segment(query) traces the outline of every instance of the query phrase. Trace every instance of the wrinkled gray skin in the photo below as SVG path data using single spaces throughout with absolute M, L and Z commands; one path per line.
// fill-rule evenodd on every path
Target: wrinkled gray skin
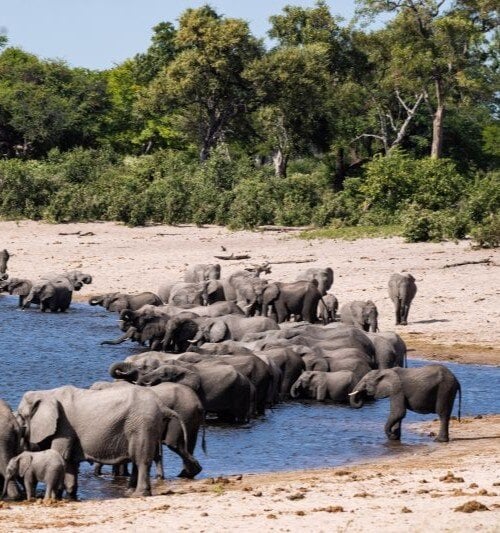
M 246 317 L 235 315 L 228 315 L 228 316 L 213 318 L 208 318 L 201 324 L 198 331 L 192 340 L 192 344 L 207 342 L 217 343 L 226 340 L 233 340 L 238 341 L 242 340 L 245 334 L 279 329 L 278 325 L 274 320 L 264 317 Z
M 135 382 L 139 385 L 152 387 L 164 382 L 171 382 L 183 384 L 193 389 L 198 395 L 206 412 L 215 413 L 220 419 L 237 422 L 247 422 L 252 412 L 252 405 L 253 387 L 249 380 L 243 376 L 230 365 L 216 365 L 208 363 L 200 363 L 196 365 L 172 360 L 169 364 L 165 364 L 149 371 L 139 370 L 134 364 L 125 362 L 116 363 L 111 366 L 109 371 L 111 376 L 117 379 L 124 379 L 131 382 Z
M 393 302 L 395 307 L 395 321 L 396 325 L 407 325 L 409 311 L 412 301 L 416 294 L 417 290 L 415 279 L 411 274 L 407 273 L 403 274 L 396 273 L 391 276 L 388 284 L 389 296 Z
M 339 305 L 338 300 L 333 294 L 329 293 L 323 296 L 318 305 L 318 317 L 324 325 L 335 322 L 336 318 L 336 314 L 338 310 Z
M 407 348 L 405 343 L 400 336 L 393 332 L 382 332 L 378 333 L 367 333 L 375 348 L 375 357 L 376 367 L 379 369 L 385 369 L 392 368 L 396 366 L 403 367 L 407 366 L 406 362 Z
M 289 397 L 291 387 L 305 368 L 302 358 L 291 349 L 287 347 L 279 347 L 264 350 L 263 354 L 273 362 L 279 370 L 281 374 L 281 382 L 279 390 L 279 399 L 283 400 Z
M 293 314 L 298 321 L 304 320 L 313 323 L 317 321 L 317 312 L 318 304 L 321 299 L 321 295 L 318 289 L 316 280 L 310 282 L 306 281 L 297 281 L 292 283 L 270 282 L 264 291 L 263 302 L 264 315 L 267 316 L 269 308 L 273 309 L 270 316 L 275 317 L 278 323 L 282 323 L 290 319 Z
M 163 305 L 161 299 L 155 294 L 151 292 L 144 292 L 136 294 L 114 293 L 108 293 L 95 296 L 89 299 L 88 302 L 91 306 L 99 305 L 111 312 L 120 312 L 126 309 L 137 310 L 146 305 L 159 306 Z
M 3 281 L 0 281 L 0 292 L 7 292 L 12 295 L 16 295 L 19 296 L 19 301 L 18 305 L 22 307 L 26 298 L 29 294 L 31 290 L 33 285 L 31 281 L 27 279 L 19 278 L 9 278 Z M 38 302 L 33 302 L 34 303 L 40 303 Z
M 336 402 L 348 402 L 350 398 L 349 393 L 353 391 L 356 383 L 355 375 L 351 371 L 343 370 L 344 371 L 331 372 L 309 371 L 304 372 L 293 385 L 290 392 L 291 398 L 296 398 L 300 397 L 311 398 L 320 401 L 330 400 Z
M 208 305 L 215 302 L 225 300 L 221 282 L 217 280 L 208 280 L 203 282 L 193 283 L 177 282 L 162 284 L 158 290 L 158 294 L 163 303 L 178 306 L 194 305 L 199 306 Z
M 297 280 L 311 281 L 316 280 L 318 283 L 318 289 L 321 295 L 326 295 L 328 290 L 332 287 L 334 279 L 334 275 L 333 270 L 329 267 L 324 268 L 310 268 L 299 274 L 296 279 Z
M 193 456 L 200 426 L 204 425 L 204 410 L 200 400 L 197 395 L 191 388 L 181 384 L 164 382 L 149 389 L 155 393 L 162 404 L 176 412 L 185 425 L 187 438 L 187 442 L 184 441 L 184 434 L 181 426 L 176 419 L 170 420 L 162 441 L 169 449 L 181 457 L 183 464 L 183 468 L 178 477 L 193 478 L 203 469 Z M 126 381 L 116 382 L 96 382 L 89 388 L 93 390 L 102 390 L 107 388 L 125 386 L 134 386 Z M 158 478 L 163 479 L 163 468 L 162 461 L 158 460 L 156 465 Z M 203 434 L 202 446 L 205 451 L 205 438 Z M 98 476 L 100 472 L 100 466 L 94 471 Z
M 442 365 L 428 365 L 420 368 L 397 368 L 382 370 L 375 370 L 367 374 L 356 386 L 355 390 L 351 394 L 356 397 L 362 402 L 366 397 L 383 398 L 390 397 L 390 413 L 384 429 L 388 438 L 392 440 L 400 440 L 401 434 L 401 421 L 406 415 L 406 409 L 423 414 L 436 413 L 440 420 L 440 430 L 435 441 L 440 442 L 449 442 L 449 422 L 457 392 L 461 393 L 460 384 L 452 372 Z M 460 420 L 460 397 L 458 416 Z
M 220 280 L 221 268 L 220 264 L 195 264 L 188 268 L 184 275 L 184 281 L 187 283 L 195 283 L 202 282 L 208 280 Z
M 142 496 L 151 494 L 149 475 L 150 466 L 157 453 L 159 443 L 165 432 L 166 425 L 171 418 L 180 419 L 175 412 L 161 405 L 154 393 L 146 388 L 128 387 L 98 391 L 81 389 L 71 386 L 65 386 L 50 390 L 31 391 L 24 394 L 18 408 L 18 416 L 22 421 L 29 448 L 53 449 L 59 452 L 66 462 L 65 488 L 70 498 L 77 498 L 77 479 L 79 463 L 85 461 L 114 465 L 129 461 L 134 462 L 134 470 L 129 482 L 131 488 L 135 488 L 133 495 Z M 121 428 L 119 436 L 117 439 L 117 428 Z
M 5 401 L 0 399 L 0 481 L 5 488 L 5 478 L 7 466 L 10 460 L 21 452 L 21 429 L 10 407 Z M 7 494 L 10 499 L 17 499 L 20 497 L 20 493 L 15 481 L 15 479 L 7 483 Z
M 370 301 L 354 301 L 343 304 L 340 309 L 340 318 L 341 322 L 347 325 L 352 325 L 365 331 L 376 332 L 378 331 L 378 311 L 374 303 Z
M 71 304 L 73 288 L 72 284 L 65 278 L 57 278 L 50 280 L 40 280 L 33 285 L 28 295 L 24 300 L 22 307 L 24 309 L 29 307 L 31 303 L 39 303 L 41 312 L 48 310 L 52 312 L 65 312 Z
M 186 309 L 182 308 L 175 308 L 172 306 L 166 306 L 167 308 L 171 308 L 176 311 L 171 313 L 172 316 L 188 311 L 202 317 L 211 317 L 213 318 L 232 314 L 237 315 L 245 315 L 241 309 L 236 303 L 228 301 L 219 301 L 206 306 L 194 306 Z
M 269 274 L 271 273 L 271 268 L 268 262 L 266 262 L 260 265 L 253 265 L 252 267 L 234 272 L 231 276 L 222 280 L 222 284 L 226 301 L 237 301 L 239 297 L 237 290 L 239 285 L 244 285 L 250 279 L 258 279 L 262 273 Z M 244 299 L 251 301 L 253 297 L 245 298 L 246 289 L 242 288 L 240 292 Z M 260 311 L 255 305 L 255 309 L 251 310 L 254 312 Z
M 263 294 L 268 284 L 267 280 L 262 279 L 258 277 L 248 276 L 236 276 L 229 279 L 234 288 L 237 302 L 239 306 L 243 309 L 247 317 L 257 315 L 265 315 L 263 307 Z
M 10 255 L 6 249 L 4 249 L 0 251 L 0 280 L 6 279 L 9 277 L 6 273 L 7 269 L 7 264 L 10 257 Z
M 36 486 L 39 481 L 45 483 L 46 487 L 44 500 L 61 498 L 64 486 L 65 470 L 65 463 L 62 457 L 57 451 L 51 449 L 42 451 L 34 452 L 25 451 L 10 460 L 7 466 L 6 475 L 6 482 L 9 483 L 16 479 L 17 476 L 23 478 L 27 500 L 31 500 L 36 498 Z M 4 498 L 6 489 L 1 497 Z

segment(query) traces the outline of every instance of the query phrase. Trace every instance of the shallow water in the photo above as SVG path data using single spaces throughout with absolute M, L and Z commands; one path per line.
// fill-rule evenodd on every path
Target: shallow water
M 383 400 L 356 410 L 343 406 L 302 402 L 282 404 L 267 412 L 265 416 L 241 427 L 212 425 L 207 428 L 207 456 L 199 448 L 194 452 L 204 469 L 199 477 L 210 477 L 229 474 L 328 467 L 340 465 L 403 450 L 412 445 L 430 442 L 430 438 L 418 435 L 404 428 L 408 422 L 433 419 L 436 415 L 419 415 L 409 412 L 403 424 L 402 444 L 388 443 L 382 430 L 389 409 L 388 400 Z M 116 346 L 98 346 L 100 341 L 118 336 L 117 315 L 83 304 L 74 304 L 66 314 L 40 313 L 36 308 L 22 311 L 17 306 L 17 297 L 0 297 L 0 369 L 4 377 L 0 390 L 0 396 L 15 409 L 26 390 L 48 389 L 67 384 L 85 388 L 97 380 L 110 380 L 107 370 L 112 362 L 123 359 L 135 351 L 131 344 Z M 500 382 L 500 367 L 445 363 L 456 375 L 463 386 L 462 415 L 499 413 L 500 409 L 498 386 Z M 109 498 L 123 496 L 125 489 L 123 480 L 114 481 L 107 475 L 97 479 L 92 475 L 90 466 L 83 463 L 80 478 L 80 497 L 85 498 Z M 180 459 L 165 448 L 164 459 L 166 476 L 172 478 L 182 469 Z M 429 362 L 410 360 L 410 366 L 421 366 Z M 454 414 L 458 411 L 456 400 Z

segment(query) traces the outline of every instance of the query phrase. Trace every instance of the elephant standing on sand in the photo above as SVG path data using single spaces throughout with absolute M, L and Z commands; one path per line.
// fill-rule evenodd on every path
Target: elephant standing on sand
M 7 466 L 10 460 L 21 452 L 20 439 L 21 441 L 21 429 L 9 405 L 4 400 L 0 400 L 0 481 L 7 490 L 8 497 L 12 499 L 19 499 L 20 493 L 14 478 L 5 484 L 5 478 L 7 474 Z
M 460 395 L 458 416 L 460 420 L 461 386 L 454 374 L 443 365 L 428 365 L 420 368 L 397 368 L 382 370 L 374 370 L 365 375 L 350 395 L 362 404 L 365 397 L 383 398 L 390 397 L 390 414 L 385 426 L 385 433 L 390 440 L 400 440 L 401 434 L 401 421 L 406 415 L 406 409 L 423 414 L 436 413 L 440 420 L 440 430 L 435 442 L 449 442 L 449 423 L 457 391 Z
M 415 279 L 410 273 L 402 274 L 394 273 L 391 277 L 388 284 L 389 295 L 395 306 L 395 319 L 396 325 L 407 325 L 409 311 L 412 301 L 416 294 L 417 290 Z
M 7 466 L 5 482 L 6 485 L 19 477 L 23 478 L 27 499 L 28 501 L 36 498 L 36 486 L 39 481 L 43 482 L 46 487 L 44 500 L 60 498 L 64 487 L 65 467 L 65 462 L 59 453 L 54 450 L 50 449 L 48 450 L 33 452 L 25 451 L 10 460 Z M 6 488 L 5 486 L 2 498 L 5 496 Z
M 347 325 L 352 325 L 367 332 L 369 331 L 374 332 L 378 332 L 378 311 L 376 305 L 370 300 L 368 301 L 354 301 L 343 304 L 340 309 L 340 318 L 341 322 Z
M 299 281 L 301 280 L 310 281 L 316 280 L 318 283 L 318 289 L 322 296 L 326 295 L 327 291 L 332 287 L 334 279 L 334 274 L 332 268 L 327 267 L 325 268 L 310 268 L 299 274 L 296 279 Z
M 4 249 L 0 251 L 0 280 L 6 279 L 8 278 L 8 274 L 6 272 L 7 268 L 7 264 L 10 257 L 10 255 L 6 249 Z
M 184 281 L 187 283 L 195 283 L 202 282 L 208 280 L 219 280 L 221 273 L 221 268 L 220 264 L 195 264 L 187 269 L 184 275 Z
M 339 304 L 337 298 L 333 294 L 329 293 L 324 295 L 322 299 L 318 305 L 318 318 L 322 321 L 324 325 L 335 322 Z

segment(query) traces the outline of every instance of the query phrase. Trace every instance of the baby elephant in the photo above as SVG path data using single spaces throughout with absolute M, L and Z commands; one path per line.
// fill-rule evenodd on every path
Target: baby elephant
M 290 395 L 294 398 L 301 396 L 322 401 L 329 399 L 336 402 L 346 402 L 350 399 L 349 394 L 354 388 L 356 381 L 355 375 L 351 371 L 345 370 L 335 372 L 309 371 L 304 371 L 293 385 L 290 391 Z
M 408 315 L 411 304 L 417 290 L 415 279 L 411 274 L 407 273 L 403 274 L 396 273 L 391 276 L 388 285 L 389 295 L 395 306 L 395 319 L 396 325 L 407 325 Z
M 54 450 L 50 449 L 45 451 L 35 452 L 23 452 L 9 461 L 6 470 L 5 483 L 2 498 L 5 496 L 7 484 L 18 476 L 23 478 L 26 491 L 28 501 L 36 497 L 36 488 L 38 480 L 46 484 L 45 500 L 54 499 L 61 496 L 64 485 L 65 467 L 64 461 L 60 454 Z

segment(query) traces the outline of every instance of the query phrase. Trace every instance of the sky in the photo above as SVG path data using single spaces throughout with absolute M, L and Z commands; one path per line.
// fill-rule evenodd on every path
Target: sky
M 162 21 L 175 21 L 186 8 L 197 7 L 208 3 L 219 12 L 229 17 L 243 18 L 249 22 L 252 33 L 258 37 L 265 37 L 269 26 L 269 16 L 280 13 L 283 7 L 289 4 L 309 7 L 315 4 L 314 0 L 33 0 L 0 0 L 0 30 L 8 35 L 8 45 L 18 47 L 44 58 L 66 60 L 71 66 L 95 69 L 107 69 L 138 53 L 146 50 L 149 45 L 153 26 Z M 349 20 L 354 14 L 354 0 L 327 1 L 332 13 Z

